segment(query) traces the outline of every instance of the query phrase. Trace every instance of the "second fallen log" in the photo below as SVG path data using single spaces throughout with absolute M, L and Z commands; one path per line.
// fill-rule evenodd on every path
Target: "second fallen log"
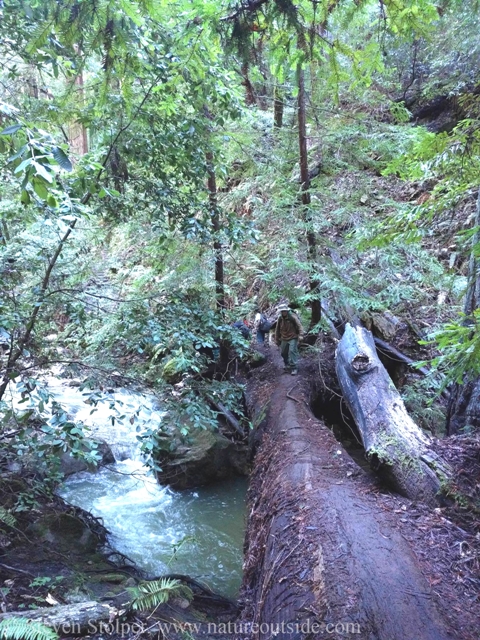
M 434 451 L 432 441 L 415 423 L 410 417 L 398 392 L 377 355 L 372 334 L 363 327 L 347 324 L 344 335 L 337 348 L 336 357 L 336 369 L 339 382 L 346 403 L 357 425 L 370 465 L 400 493 L 412 499 L 436 505 L 440 498 L 441 487 L 451 474 L 450 468 Z

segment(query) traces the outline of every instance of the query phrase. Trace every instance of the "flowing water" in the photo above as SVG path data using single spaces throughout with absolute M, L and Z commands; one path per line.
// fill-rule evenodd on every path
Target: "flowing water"
M 112 547 L 134 560 L 136 564 L 155 576 L 167 573 L 183 573 L 199 579 L 218 592 L 233 597 L 237 595 L 241 580 L 246 480 L 241 478 L 213 486 L 179 492 L 158 485 L 153 478 L 145 475 L 141 462 L 126 459 L 115 464 L 113 468 L 105 468 L 96 474 L 80 473 L 68 478 L 60 493 L 66 500 L 102 517 L 105 525 L 111 531 L 110 542 Z
M 84 472 L 72 475 L 66 480 L 58 493 L 67 501 L 83 508 L 102 518 L 105 526 L 111 533 L 109 540 L 111 546 L 127 556 L 153 576 L 169 573 L 182 573 L 201 580 L 219 593 L 232 597 L 237 595 L 241 580 L 245 506 L 246 480 L 241 478 L 189 491 L 175 491 L 157 484 L 143 466 L 136 436 L 146 428 L 158 426 L 163 418 L 163 413 L 153 397 L 120 389 L 97 398 L 100 402 L 92 405 L 88 393 L 67 386 L 60 380 L 53 378 L 46 380 L 49 391 L 66 410 L 70 418 L 88 425 L 94 437 L 106 441 L 114 454 L 116 463 L 95 473 Z

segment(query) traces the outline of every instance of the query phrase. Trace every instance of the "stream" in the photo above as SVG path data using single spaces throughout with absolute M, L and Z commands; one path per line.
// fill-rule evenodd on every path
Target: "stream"
M 124 554 L 153 577 L 169 573 L 183 573 L 200 580 L 220 594 L 236 598 L 242 578 L 243 544 L 247 479 L 240 478 L 193 490 L 177 491 L 158 485 L 143 465 L 137 437 L 145 428 L 160 424 L 164 415 L 154 397 L 119 389 L 105 395 L 96 407 L 86 403 L 86 394 L 56 378 L 50 378 L 47 382 L 50 393 L 64 406 L 70 418 L 89 426 L 94 437 L 108 443 L 115 458 L 115 464 L 102 468 L 97 472 L 80 472 L 68 477 L 58 492 L 66 501 L 89 511 L 102 519 L 105 526 L 110 532 L 109 543 L 112 548 Z

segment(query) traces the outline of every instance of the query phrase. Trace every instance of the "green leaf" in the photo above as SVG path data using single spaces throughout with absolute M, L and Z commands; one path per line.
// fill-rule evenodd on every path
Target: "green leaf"
M 24 126 L 20 124 L 14 124 L 16 125 L 11 125 L 7 127 L 0 132 L 0 135 L 11 135 L 15 133 Z
M 31 159 L 33 158 L 29 157 L 28 158 L 21 162 L 15 170 L 14 173 L 19 173 L 26 169 L 27 167 L 31 165 L 33 160 Z
M 40 176 L 49 183 L 51 184 L 53 181 L 53 177 L 51 173 L 47 170 L 45 166 L 35 161 L 32 161 L 32 165 L 35 169 L 38 175 Z
M 72 171 L 73 167 L 71 162 L 65 152 L 59 147 L 53 147 L 53 155 L 56 161 L 62 169 L 68 171 Z
M 34 178 L 33 183 L 33 187 L 36 193 L 42 200 L 46 200 L 48 196 L 48 190 L 42 180 L 37 178 Z
M 31 200 L 29 193 L 24 188 L 21 193 L 21 198 L 20 196 L 21 203 L 25 205 L 30 204 Z

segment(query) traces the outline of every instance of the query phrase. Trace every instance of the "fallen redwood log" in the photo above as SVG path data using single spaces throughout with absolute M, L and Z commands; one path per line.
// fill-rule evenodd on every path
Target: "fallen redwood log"
M 303 376 L 304 372 L 316 373 L 317 363 L 300 362 L 300 375 L 295 379 L 281 374 L 283 362 L 273 348 L 265 366 L 253 371 L 247 385 L 248 406 L 257 425 L 252 438 L 255 454 L 248 496 L 248 519 L 245 546 L 244 576 L 240 598 L 242 612 L 235 624 L 235 635 L 238 640 L 311 640 L 315 638 L 369 638 L 379 640 L 402 640 L 419 637 L 420 628 L 422 640 L 461 640 L 443 617 L 444 602 L 435 603 L 436 596 L 422 572 L 407 540 L 399 530 L 396 513 L 402 498 L 378 493 L 376 483 L 357 466 L 323 423 L 315 419 L 308 407 L 313 375 Z
M 111 606 L 93 601 L 89 601 L 77 604 L 61 605 L 33 610 L 12 612 L 0 614 L 0 621 L 18 617 L 33 621 L 40 622 L 53 629 L 61 636 L 77 636 L 86 634 L 105 633 L 111 632 L 114 626 L 113 622 L 119 612 Z
M 377 355 L 372 334 L 363 327 L 347 324 L 342 339 L 338 345 L 336 353 L 336 369 L 339 382 L 344 398 L 357 425 L 371 467 L 379 472 L 399 493 L 412 499 L 432 504 L 438 504 L 442 485 L 451 476 L 451 468 L 434 452 L 431 440 L 426 436 L 409 416 L 402 400 Z

